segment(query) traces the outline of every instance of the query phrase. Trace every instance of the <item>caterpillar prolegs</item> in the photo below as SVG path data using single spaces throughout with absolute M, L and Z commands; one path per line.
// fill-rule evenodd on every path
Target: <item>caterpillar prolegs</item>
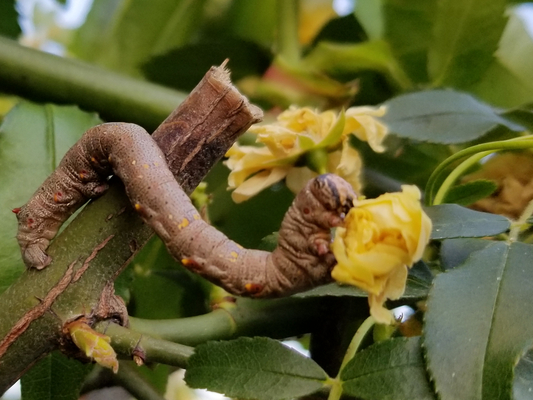
M 159 235 L 172 255 L 189 269 L 199 274 L 233 294 L 257 297 L 270 297 L 287 295 L 330 281 L 330 272 L 335 262 L 333 254 L 329 251 L 330 229 L 341 224 L 344 215 L 352 206 L 355 195 L 350 185 L 338 176 L 327 173 L 311 180 L 297 196 L 282 222 L 277 249 L 272 252 L 245 249 L 202 220 L 200 216 L 169 170 L 162 152 L 146 131 L 137 125 L 125 123 L 106 123 L 89 129 L 67 153 L 56 170 L 50 175 L 25 206 L 15 210 L 19 223 L 17 238 L 21 247 L 22 257 L 27 266 L 42 269 L 52 261 L 45 251 L 62 223 L 88 199 L 101 195 L 107 189 L 106 178 L 112 174 L 117 175 L 124 183 L 128 197 L 141 218 Z

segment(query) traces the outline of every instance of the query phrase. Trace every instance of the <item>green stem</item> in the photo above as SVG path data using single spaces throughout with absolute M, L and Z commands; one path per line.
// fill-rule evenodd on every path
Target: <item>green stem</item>
M 510 232 L 509 237 L 509 241 L 512 242 L 517 241 L 519 234 L 523 227 L 527 225 L 528 220 L 533 214 L 533 200 L 531 200 L 526 207 L 517 221 L 513 223 Z
M 277 0 L 277 38 L 277 54 L 291 64 L 297 63 L 300 59 L 301 53 L 298 34 L 299 6 L 299 0 Z
M 375 324 L 375 319 L 370 315 L 361 325 L 356 332 L 349 345 L 344 357 L 339 371 L 339 375 L 348 362 L 352 359 L 359 349 L 364 339 Z
M 433 201 L 433 205 L 438 205 L 442 203 L 447 193 L 451 187 L 460 176 L 471 167 L 478 162 L 483 158 L 488 155 L 492 153 L 492 151 L 487 151 L 478 153 L 470 157 L 464 161 L 451 172 L 448 176 L 443 182 L 437 192 Z
M 178 343 L 194 346 L 210 340 L 221 340 L 233 338 L 240 336 L 267 336 L 275 338 L 285 338 L 311 332 L 316 323 L 322 318 L 324 311 L 320 298 L 302 298 L 291 297 L 283 299 L 257 300 L 238 298 L 234 308 L 215 310 L 207 314 L 188 318 L 160 320 L 149 320 L 131 317 L 130 322 L 131 329 L 139 333 Z
M 135 369 L 130 363 L 121 363 L 118 373 L 113 377 L 113 381 L 125 389 L 138 400 L 164 400 L 164 397 L 159 394 Z
M 195 350 L 191 347 L 156 338 L 139 333 L 114 323 L 105 322 L 101 322 L 95 325 L 95 330 L 105 334 L 111 338 L 111 344 L 117 353 L 128 358 L 135 356 L 139 357 L 144 363 L 155 362 L 175 366 L 185 369 L 189 358 Z M 122 370 L 122 362 L 120 368 Z
M 332 383 L 332 388 L 329 395 L 328 400 L 339 400 L 342 394 L 342 383 L 340 377 L 343 370 L 346 365 L 355 355 L 359 349 L 363 341 L 375 324 L 375 319 L 370 315 L 361 325 L 356 332 L 351 341 L 347 349 L 337 376 Z
M 327 168 L 328 156 L 328 151 L 324 148 L 317 148 L 309 151 L 305 153 L 305 163 L 308 168 L 315 172 L 319 174 L 324 174 L 328 172 Z
M 487 152 L 489 153 L 504 150 L 515 150 L 533 147 L 533 136 L 530 135 L 511 139 L 502 141 L 491 142 L 473 146 L 460 151 L 449 157 L 440 164 L 433 172 L 428 180 L 426 188 L 426 205 L 432 205 L 434 197 L 433 195 L 435 187 L 441 176 L 449 166 L 462 158 L 482 152 Z
M 343 390 L 342 389 L 342 385 L 339 379 L 337 378 L 336 378 L 332 380 L 331 385 L 332 385 L 328 398 L 328 400 L 338 400 L 341 398 Z
M 76 60 L 64 58 L 21 46 L 17 42 L 0 37 L 0 89 L 37 100 L 61 103 L 74 103 L 85 109 L 97 111 L 107 120 L 131 122 L 138 123 L 150 131 L 157 127 L 185 98 L 186 94 L 154 84 L 125 76 L 99 68 L 93 65 Z
M 219 340 L 231 338 L 235 331 L 235 327 L 230 315 L 225 310 L 219 309 L 207 314 L 188 318 L 178 319 L 153 320 L 130 317 L 130 326 L 132 330 L 147 335 L 170 341 L 194 346 L 209 340 L 219 339 Z

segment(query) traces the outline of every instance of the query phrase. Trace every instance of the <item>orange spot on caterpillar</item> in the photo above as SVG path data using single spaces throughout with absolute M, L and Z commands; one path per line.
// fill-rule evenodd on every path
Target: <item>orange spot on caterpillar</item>
M 147 164 L 143 164 L 143 168 L 148 169 L 151 167 Z
M 87 172 L 86 170 L 83 170 L 79 171 L 79 178 L 83 180 L 84 179 L 86 178 Z
M 15 207 L 17 208 L 13 208 L 12 211 L 12 212 L 16 214 L 20 213 L 21 209 L 20 207 Z
M 201 218 L 201 216 L 197 213 L 196 212 L 193 216 L 193 219 L 196 220 L 200 220 Z
M 183 220 L 178 225 L 178 227 L 180 230 L 186 228 L 189 224 L 190 223 L 188 219 L 187 218 L 183 218 Z
M 108 157 L 108 162 L 111 162 L 112 160 L 112 158 L 110 154 Z
M 91 162 L 96 163 L 97 163 L 97 161 L 95 157 L 93 156 L 90 158 Z
M 62 197 L 64 195 L 60 192 L 56 192 L 53 197 L 54 202 L 58 203 Z
M 250 294 L 256 294 L 262 291 L 263 289 L 263 285 L 255 283 L 247 283 L 245 286 L 245 290 Z
M 135 202 L 134 207 L 136 211 L 140 211 L 142 210 L 142 206 L 138 203 L 136 203 Z
M 232 262 L 236 262 L 239 256 L 239 254 L 235 251 L 231 251 L 227 259 Z
M 199 265 L 194 259 L 190 258 L 183 258 L 182 260 L 181 258 L 181 263 L 185 266 L 199 267 Z

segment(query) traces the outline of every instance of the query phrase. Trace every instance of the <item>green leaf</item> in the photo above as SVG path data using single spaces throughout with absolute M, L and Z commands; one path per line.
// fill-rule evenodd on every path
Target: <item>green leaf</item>
M 404 88 L 411 86 L 411 83 L 397 62 L 391 51 L 389 44 L 382 40 L 376 40 L 353 44 L 320 42 L 303 61 L 311 67 L 333 75 L 338 74 L 354 74 L 361 71 L 368 70 L 374 70 L 382 73 L 388 77 L 392 82 Z
M 513 392 L 513 400 L 522 400 L 531 399 L 533 391 L 533 349 L 528 345 L 526 351 L 520 358 L 514 369 Z
M 438 7 L 435 11 L 435 18 L 433 35 L 434 39 L 429 51 L 429 72 L 436 86 L 445 86 L 464 87 L 480 79 L 490 63 L 504 29 L 507 19 L 504 14 L 508 0 L 443 0 L 438 2 Z
M 228 236 L 243 246 L 249 248 L 254 248 L 260 243 L 262 238 L 274 231 L 278 230 L 282 219 L 294 198 L 294 194 L 281 184 L 275 185 L 268 189 L 263 191 L 246 202 L 235 204 L 231 198 L 231 194 L 227 189 L 227 178 L 229 170 L 219 162 L 210 172 L 207 178 L 208 188 L 213 197 L 212 202 L 216 207 L 209 208 L 209 214 L 212 224 Z M 250 215 L 253 215 L 253 224 L 250 224 Z
M 533 103 L 525 104 L 510 110 L 506 111 L 503 115 L 504 117 L 517 123 L 527 128 L 531 132 L 533 132 Z M 533 90 L 530 92 L 533 93 Z
M 497 183 L 491 180 L 480 179 L 452 187 L 445 196 L 444 203 L 453 203 L 464 206 L 467 206 L 492 194 L 498 187 Z
M 349 14 L 347 15 L 329 20 L 315 37 L 312 42 L 312 46 L 315 46 L 321 42 L 352 43 L 361 42 L 367 39 L 367 37 L 362 27 L 353 14 Z
M 396 338 L 375 344 L 356 354 L 341 372 L 342 385 L 344 394 L 362 399 L 391 400 L 413 400 L 432 399 L 436 398 L 426 375 L 425 365 L 421 349 L 419 336 L 411 338 Z
M 428 368 L 436 389 L 442 400 L 453 399 L 469 399 L 500 400 L 511 399 L 513 371 L 518 358 L 522 355 L 524 347 L 529 344 L 533 335 L 533 306 L 530 283 L 533 279 L 533 270 L 530 266 L 533 255 L 533 246 L 517 242 L 510 244 L 502 242 L 494 242 L 484 249 L 473 253 L 462 266 L 437 276 L 428 299 L 424 331 L 424 343 Z
M 528 82 L 531 86 L 533 83 L 533 37 L 528 29 L 529 21 L 519 16 L 515 10 L 511 15 L 502 37 L 495 55 L 502 65 L 505 67 L 522 82 Z
M 279 238 L 279 232 L 273 232 L 273 233 L 263 238 L 258 246 L 258 249 L 272 252 L 277 246 Z
M 206 305 L 206 292 L 202 286 L 203 279 L 179 265 L 169 253 L 159 237 L 154 236 L 142 249 L 134 259 L 129 267 L 133 275 L 133 281 L 129 287 L 131 291 L 131 302 L 129 306 L 129 314 L 139 318 L 159 319 L 180 318 L 198 315 L 207 312 Z
M 3 222 L 0 232 L 0 292 L 10 285 L 23 270 L 23 265 L 20 258 L 20 251 L 15 237 L 17 230 L 17 220 L 11 210 L 24 204 L 44 180 L 55 168 L 66 151 L 77 141 L 84 131 L 101 122 L 95 114 L 84 112 L 73 106 L 58 106 L 50 104 L 41 105 L 28 102 L 21 102 L 6 115 L 0 128 L 0 183 L 0 218 Z
M 190 387 L 197 388 L 204 388 L 224 394 L 229 397 L 265 400 L 273 400 L 293 398 L 308 395 L 323 387 L 327 378 L 326 373 L 312 360 L 272 339 L 266 338 L 240 338 L 236 340 L 223 342 L 209 342 L 197 347 L 194 354 L 189 360 L 185 380 Z
M 425 207 L 425 211 L 433 223 L 432 239 L 458 238 L 461 237 L 476 237 L 493 236 L 507 231 L 510 227 L 510 220 L 505 217 L 498 215 L 471 210 L 457 205 L 449 204 Z
M 16 0 L 2 0 L 0 3 L 0 35 L 2 35 L 13 39 L 17 39 L 21 32 L 17 19 L 18 19 L 18 14 L 15 7 Z
M 470 255 L 476 251 L 481 250 L 494 243 L 490 240 L 474 238 L 457 238 L 455 239 L 446 239 L 442 241 L 440 252 L 441 265 L 444 270 L 453 269 L 464 263 Z
M 355 4 L 354 14 L 359 22 L 363 27 L 371 40 L 382 39 L 384 35 L 384 27 L 383 4 L 384 0 L 358 0 Z
M 93 366 L 89 364 L 83 364 L 76 360 L 70 358 L 57 351 L 48 355 L 31 368 L 29 372 L 24 375 L 21 381 L 22 400 L 78 400 L 81 387 L 86 376 L 91 370 Z
M 489 66 L 484 76 L 475 86 L 471 87 L 470 91 L 492 104 L 501 107 L 516 107 L 533 100 L 533 38 L 527 28 L 528 21 L 521 17 L 516 9 L 511 12 L 509 21 L 501 38 L 498 49 L 495 54 L 495 59 Z
M 426 297 L 430 288 L 432 280 L 432 275 L 430 271 L 423 262 L 416 263 L 409 271 L 405 291 L 401 298 L 404 299 L 418 299 Z M 344 296 L 359 297 L 367 297 L 368 293 L 362 289 L 349 285 L 341 285 L 337 283 L 332 283 L 313 288 L 307 291 L 295 294 L 292 297 L 304 298 L 329 296 L 336 297 Z
M 232 0 L 224 25 L 224 30 L 227 30 L 227 34 L 238 37 L 242 39 L 254 42 L 266 48 L 271 48 L 276 34 L 277 0 Z
M 150 59 L 142 66 L 142 70 L 146 77 L 152 81 L 183 90 L 191 91 L 212 65 L 219 65 L 226 59 L 230 60 L 228 66 L 231 71 L 232 80 L 237 81 L 249 75 L 262 75 L 270 65 L 271 59 L 270 54 L 253 42 L 234 38 L 221 38 L 211 39 L 207 38 L 193 44 L 187 45 Z M 180 68 L 175 67 L 180 64 Z
M 206 0 L 138 0 L 134 1 L 124 0 L 95 0 L 83 26 L 79 28 L 69 50 L 79 58 L 96 63 L 107 68 L 135 75 L 140 75 L 139 67 L 145 62 L 155 55 L 163 54 L 172 49 L 186 44 L 201 25 L 203 10 Z
M 515 75 L 499 61 L 495 60 L 490 65 L 482 80 L 468 90 L 473 94 L 496 106 L 505 108 L 516 107 L 529 102 L 533 102 L 533 82 L 529 81 L 524 81 Z
M 523 127 L 515 123 L 502 118 L 497 112 L 487 105 L 478 101 L 468 94 L 447 90 L 433 90 L 412 93 L 401 95 L 386 102 L 388 111 L 382 119 L 392 132 L 402 137 L 416 140 L 447 144 L 454 143 L 462 143 L 476 139 L 482 136 L 500 125 L 504 126 L 511 130 L 522 131 Z
M 342 296 L 363 297 L 367 297 L 368 293 L 354 286 L 348 285 L 342 285 L 335 283 L 331 283 L 325 285 L 319 286 L 304 292 L 298 293 L 293 295 L 293 297 L 305 298 L 310 297 L 318 297 L 329 296 L 338 297 Z
M 392 51 L 408 76 L 415 82 L 428 82 L 427 64 L 428 52 L 431 46 L 433 23 L 437 1 L 435 0 L 389 0 L 385 2 L 384 10 L 385 20 L 385 38 L 389 44 Z
M 355 140 L 350 141 L 351 145 L 356 145 L 364 161 L 365 167 L 365 195 L 369 196 L 374 194 L 368 192 L 368 188 L 379 183 L 380 177 L 375 177 L 367 173 L 368 170 L 380 172 L 385 180 L 392 178 L 400 182 L 407 182 L 418 185 L 420 187 L 424 187 L 433 170 L 452 154 L 449 147 L 444 145 L 424 142 L 416 142 L 406 139 L 400 138 L 395 135 L 389 135 L 385 140 L 385 153 L 377 153 L 372 151 L 368 145 L 362 145 Z M 383 185 L 384 189 L 375 193 L 374 197 L 386 191 L 397 191 L 401 190 L 398 185 L 396 189 L 391 185 Z

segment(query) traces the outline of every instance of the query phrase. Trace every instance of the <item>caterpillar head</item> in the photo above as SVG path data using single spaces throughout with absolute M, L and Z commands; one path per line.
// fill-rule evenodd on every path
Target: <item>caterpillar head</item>
M 342 218 L 353 207 L 354 201 L 357 197 L 350 184 L 342 178 L 334 174 L 322 174 L 310 181 L 309 186 L 309 190 L 313 196 L 324 209 L 338 214 Z

